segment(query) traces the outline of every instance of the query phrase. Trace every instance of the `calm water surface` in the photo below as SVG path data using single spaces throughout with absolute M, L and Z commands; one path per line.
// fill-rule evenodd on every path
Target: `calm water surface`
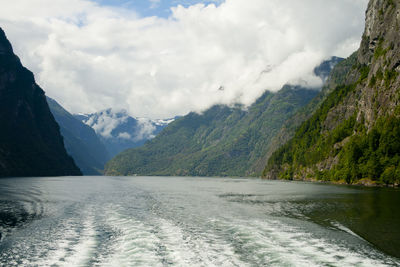
M 0 180 L 0 265 L 59 266 L 306 266 L 400 266 L 400 190 L 378 189 L 248 179 L 153 177 L 62 177 L 58 178 L 19 178 Z

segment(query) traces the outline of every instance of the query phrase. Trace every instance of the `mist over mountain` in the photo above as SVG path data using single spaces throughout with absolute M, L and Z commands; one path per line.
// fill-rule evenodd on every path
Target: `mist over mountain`
M 154 120 L 143 118 L 134 118 L 128 115 L 126 111 L 122 110 L 117 111 L 110 109 L 93 114 L 81 115 L 72 115 L 53 99 L 46 97 L 51 111 L 60 127 L 60 130 L 63 137 L 66 150 L 73 158 L 78 166 L 82 171 L 84 175 L 102 175 L 105 163 L 118 153 L 126 149 L 141 146 L 148 140 L 153 138 L 166 126 L 175 119 L 163 120 Z
M 260 175 L 265 165 L 264 157 L 274 137 L 282 127 L 283 123 L 316 96 L 320 92 L 314 88 L 307 88 L 298 86 L 286 85 L 276 93 L 268 91 L 247 109 L 240 105 L 233 106 L 217 105 L 201 113 L 193 112 L 177 120 L 169 125 L 153 140 L 138 148 L 125 151 L 108 162 L 105 168 L 105 172 L 110 175 L 170 175 L 205 176 L 239 176 Z M 324 76 L 328 72 L 342 59 L 333 58 L 318 67 L 315 71 Z
M 167 118 L 187 114 L 191 111 L 202 112 L 214 105 L 241 103 L 248 107 L 268 89 L 273 92 L 280 90 L 286 83 L 304 86 L 304 82 L 319 88 L 323 82 L 313 74 L 314 67 L 332 55 L 347 57 L 358 48 L 364 24 L 364 12 L 369 0 L 338 0 L 332 1 L 310 0 L 282 0 L 278 1 L 254 0 L 250 1 L 238 0 L 209 1 L 197 0 L 152 1 L 166 7 L 168 16 L 140 16 L 136 9 L 150 0 L 117 0 L 113 1 L 77 0 L 39 0 L 8 1 L 5 8 L 0 9 L 0 21 L 7 31 L 23 61 L 36 75 L 41 86 L 45 87 L 49 96 L 56 100 L 72 113 L 93 113 L 110 108 L 123 108 L 136 117 Z M 107 2 L 113 5 L 103 5 L 98 2 Z M 130 8 L 120 2 L 129 2 Z
M 130 148 L 134 148 L 142 145 L 147 141 L 153 139 L 162 129 L 175 120 L 175 118 L 167 119 L 158 119 L 154 120 L 146 118 L 135 118 L 129 115 L 126 110 L 110 109 L 91 114 L 86 114 L 74 115 L 76 118 L 93 129 L 112 157 L 125 150 Z
M 4 32 L 0 27 L 0 120 L 1 124 L 0 137 L 0 177 L 9 176 L 58 176 L 81 175 L 79 168 L 75 165 L 74 161 L 66 152 L 59 127 L 49 109 L 44 92 L 35 82 L 33 74 L 27 69 L 23 67 L 19 59 L 14 53 L 10 43 L 7 39 Z

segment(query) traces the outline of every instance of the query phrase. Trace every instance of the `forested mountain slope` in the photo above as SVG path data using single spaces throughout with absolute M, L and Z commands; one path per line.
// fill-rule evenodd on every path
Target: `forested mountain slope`
M 276 94 L 267 92 L 247 110 L 243 110 L 241 107 L 215 106 L 201 114 L 191 113 L 173 122 L 153 140 L 150 141 L 140 148 L 125 151 L 117 156 L 106 165 L 106 174 L 128 175 L 132 174 L 153 175 L 172 175 L 219 176 L 232 175 L 236 176 L 260 174 L 266 162 L 257 162 L 264 154 L 271 140 L 286 119 L 312 99 L 318 91 L 296 87 L 286 86 Z
M 337 85 L 342 83 L 346 73 L 352 68 L 357 59 L 357 53 L 354 53 L 347 59 L 333 57 L 333 59 L 322 63 L 321 66 L 327 66 L 328 63 L 331 71 L 328 73 L 326 67 L 323 71 L 323 75 L 329 73 L 325 78 L 325 82 L 321 91 L 306 105 L 297 111 L 295 114 L 285 121 L 279 132 L 275 135 L 264 155 L 259 161 L 261 163 L 265 165 L 268 161 L 269 157 L 281 146 L 290 140 L 294 135 L 297 128 L 306 120 L 310 118 L 315 110 L 319 107 L 329 94 Z M 316 74 L 318 69 L 317 67 Z
M 351 57 L 341 64 L 352 64 L 351 69 L 343 74 L 337 82 L 330 85 L 329 93 L 310 118 L 298 128 L 293 138 L 286 144 L 273 153 L 264 172 L 265 176 L 269 178 L 298 179 L 312 179 L 336 181 L 351 183 L 400 183 L 400 177 L 400 68 L 400 1 L 384 0 L 371 0 L 366 15 L 366 25 L 360 48 L 356 55 L 356 61 Z
M 107 174 L 118 175 L 168 175 L 213 176 L 260 176 L 266 164 L 265 156 L 270 149 L 272 141 L 286 120 L 292 116 L 318 94 L 318 90 L 295 86 L 285 85 L 281 90 L 275 93 L 267 92 L 246 110 L 239 106 L 230 107 L 222 105 L 214 106 L 201 114 L 191 113 L 177 120 L 161 132 L 157 137 L 140 148 L 128 150 L 118 155 L 107 164 L 105 170 Z M 331 72 L 333 67 L 343 59 L 334 57 L 315 68 L 315 72 L 322 80 L 326 80 L 327 74 Z

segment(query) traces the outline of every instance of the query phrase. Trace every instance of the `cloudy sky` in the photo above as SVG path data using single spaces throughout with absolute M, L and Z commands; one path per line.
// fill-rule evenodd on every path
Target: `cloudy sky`
M 52 97 L 73 113 L 91 113 L 111 107 L 128 110 L 131 115 L 140 117 L 165 118 L 185 114 L 190 111 L 200 111 L 216 103 L 241 103 L 249 105 L 266 90 L 276 91 L 286 83 L 306 82 L 311 86 L 317 86 L 320 82 L 312 73 L 313 67 L 332 55 L 346 57 L 358 48 L 364 25 L 364 14 L 369 0 L 168 0 L 0 0 L 0 23 L 24 65 L 34 72 L 38 84 Z

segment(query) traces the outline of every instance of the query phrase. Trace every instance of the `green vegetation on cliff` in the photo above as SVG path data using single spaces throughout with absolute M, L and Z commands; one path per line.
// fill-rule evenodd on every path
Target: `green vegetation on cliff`
M 349 94 L 355 90 L 356 84 L 344 86 L 340 86 L 330 94 L 313 116 L 299 127 L 294 137 L 286 144 L 273 153 L 264 172 L 266 176 L 268 171 L 281 167 L 278 177 L 282 179 L 307 178 L 329 181 L 344 181 L 352 183 L 364 178 L 387 184 L 400 183 L 400 111 L 398 107 L 393 114 L 380 117 L 375 123 L 372 128 L 368 130 L 363 120 L 357 121 L 357 112 L 337 125 L 334 129 L 324 132 L 324 123 L 327 119 L 330 110 L 339 104 Z M 367 78 L 361 72 L 360 79 Z
M 298 127 L 305 121 L 311 117 L 316 110 L 320 107 L 322 103 L 338 84 L 347 84 L 346 75 L 353 67 L 357 61 L 357 53 L 353 53 L 350 57 L 345 60 L 341 58 L 332 57 L 333 61 L 329 61 L 334 67 L 329 73 L 329 75 L 322 89 L 308 104 L 301 108 L 291 117 L 287 120 L 285 122 L 277 134 L 272 140 L 263 158 L 263 162 L 267 162 L 271 155 L 281 146 L 289 141 L 294 135 Z
M 364 125 L 356 122 L 355 115 L 339 125 L 336 129 L 326 135 L 316 135 L 318 138 L 312 138 L 312 133 L 318 132 L 318 127 L 310 127 L 310 123 L 316 121 L 321 117 L 315 116 L 301 127 L 294 138 L 288 143 L 275 152 L 269 161 L 265 172 L 279 166 L 283 166 L 283 170 L 277 176 L 282 179 L 307 178 L 328 181 L 344 181 L 350 184 L 365 178 L 384 184 L 400 184 L 400 124 L 399 111 L 395 114 L 379 118 L 373 128 L 368 131 Z M 335 162 L 329 169 L 322 165 L 320 170 L 318 164 L 327 159 Z M 302 130 L 311 130 L 307 134 L 303 134 Z M 335 146 L 343 141 L 343 147 Z M 305 173 L 308 176 L 302 177 Z M 307 168 L 313 168 L 308 171 Z
M 393 2 L 371 0 L 367 12 L 366 29 L 360 49 L 357 54 L 357 59 L 350 70 L 342 75 L 342 83 L 334 84 L 334 88 L 311 117 L 296 130 L 294 137 L 272 154 L 263 173 L 267 178 L 296 179 L 313 179 L 331 181 L 342 181 L 351 184 L 365 179 L 384 184 L 400 184 L 400 82 L 399 77 L 400 67 L 400 34 L 396 27 L 399 23 L 399 19 L 396 15 L 399 10 L 399 6 Z M 350 58 L 345 61 L 350 62 Z

